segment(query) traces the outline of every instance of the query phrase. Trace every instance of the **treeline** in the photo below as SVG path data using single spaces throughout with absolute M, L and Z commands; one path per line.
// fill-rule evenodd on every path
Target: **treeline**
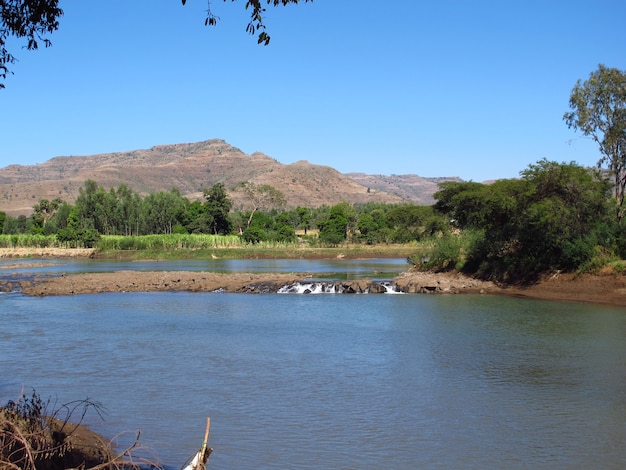
M 55 236 L 58 242 L 67 246 L 94 247 L 103 235 L 139 236 L 165 234 L 201 234 L 238 236 L 244 243 L 275 242 L 296 242 L 299 237 L 313 243 L 331 246 L 346 242 L 373 244 L 384 243 L 405 243 L 419 240 L 448 229 L 446 218 L 429 206 L 376 204 L 352 205 L 345 203 L 314 208 L 300 207 L 285 209 L 285 199 L 281 192 L 270 186 L 243 183 L 232 189 L 243 193 L 246 203 L 240 209 L 233 209 L 233 204 L 223 184 L 219 183 L 203 191 L 203 200 L 190 201 L 176 189 L 165 192 L 153 193 L 143 197 L 122 184 L 115 188 L 106 189 L 89 179 L 80 190 L 74 205 L 59 199 L 49 200 L 43 199 L 33 206 L 32 216 L 10 217 L 0 211 L 0 226 L 3 234 L 22 234 Z
M 623 269 L 622 259 L 626 258 L 626 237 L 620 201 L 615 197 L 615 187 L 604 175 L 572 163 L 555 163 L 544 159 L 522 171 L 519 179 L 499 180 L 492 184 L 483 184 L 472 182 L 447 182 L 440 185 L 440 191 L 435 194 L 436 202 L 434 208 L 437 213 L 446 215 L 457 232 L 457 236 L 442 236 L 425 264 L 434 269 L 458 269 L 473 275 L 505 282 L 534 282 L 542 272 L 594 270 L 614 262 L 619 269 Z
M 217 246 L 269 242 L 287 243 L 306 242 L 312 245 L 335 246 L 345 243 L 380 244 L 423 242 L 416 245 L 413 263 L 432 270 L 460 270 L 475 276 L 506 282 L 532 282 L 544 272 L 594 270 L 612 263 L 617 270 L 626 270 L 622 260 L 626 258 L 626 235 L 621 207 L 613 184 L 602 173 L 571 163 L 555 163 L 544 159 L 522 171 L 519 178 L 499 180 L 491 184 L 471 182 L 446 182 L 441 184 L 433 206 L 340 203 L 333 206 L 284 208 L 285 200 L 281 192 L 267 185 L 242 184 L 237 188 L 247 196 L 245 207 L 235 209 L 222 183 L 205 190 L 203 200 L 189 201 L 175 189 L 142 197 L 123 185 L 107 190 L 88 180 L 73 205 L 59 200 L 41 200 L 34 206 L 32 216 L 13 218 L 0 213 L 4 236 L 0 238 L 0 243 L 10 242 L 18 234 L 29 234 L 34 243 L 50 244 L 50 236 L 61 245 L 90 247 L 98 244 L 101 236 L 106 234 L 110 249 L 133 249 L 161 247 Z

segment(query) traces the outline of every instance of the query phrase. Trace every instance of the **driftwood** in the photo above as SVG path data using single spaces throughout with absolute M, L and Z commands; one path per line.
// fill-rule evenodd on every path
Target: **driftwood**
M 211 453 L 213 452 L 213 449 L 207 447 L 208 439 L 210 428 L 210 418 L 207 418 L 205 433 L 202 445 L 199 451 L 187 460 L 183 466 L 182 470 L 205 470 Z

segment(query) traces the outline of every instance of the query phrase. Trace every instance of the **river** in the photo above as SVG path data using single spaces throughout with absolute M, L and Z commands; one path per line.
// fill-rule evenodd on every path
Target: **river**
M 117 293 L 62 297 L 30 298 L 17 292 L 0 294 L 0 398 L 3 403 L 33 389 L 56 404 L 88 398 L 107 407 L 104 419 L 90 412 L 84 421 L 105 436 L 142 429 L 142 442 L 153 449 L 168 469 L 177 469 L 201 445 L 206 417 L 212 417 L 209 445 L 215 449 L 208 468 L 303 469 L 324 467 L 337 469 L 480 468 L 622 468 L 626 458 L 626 311 L 622 308 L 473 295 L 343 295 L 179 293 Z M 120 436 L 121 446 L 135 437 L 132 433 Z M 367 269 L 349 268 L 363 274 Z

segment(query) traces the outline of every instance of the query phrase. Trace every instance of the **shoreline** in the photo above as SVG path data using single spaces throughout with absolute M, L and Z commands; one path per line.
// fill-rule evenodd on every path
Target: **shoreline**
M 29 296 L 72 295 L 111 292 L 144 292 L 167 291 L 253 293 L 275 293 L 280 287 L 309 280 L 313 275 L 309 273 L 234 273 L 226 274 L 210 272 L 180 271 L 139 271 L 130 270 L 105 273 L 64 274 L 51 276 L 40 275 L 27 279 L 22 278 L 6 279 L 0 285 L 1 291 L 12 291 L 18 286 L 22 293 Z M 626 306 L 626 276 L 609 272 L 590 274 L 563 273 L 546 276 L 537 283 L 529 286 L 501 286 L 489 281 L 483 281 L 454 272 L 435 273 L 407 270 L 391 281 L 398 291 L 410 294 L 475 294 L 500 295 L 532 299 L 600 304 L 615 306 Z M 0 259 L 15 258 L 63 258 L 94 257 L 95 249 L 75 250 L 56 249 L 0 249 Z M 345 287 L 344 293 L 356 293 L 360 292 L 381 293 L 386 291 L 378 283 L 369 280 L 335 281 Z
M 24 279 L 17 281 L 23 294 L 33 296 L 77 295 L 94 293 L 175 291 L 241 293 L 255 294 L 262 293 L 275 293 L 284 286 L 308 281 L 312 276 L 306 273 L 235 273 L 227 274 L 208 272 L 182 271 L 118 271 L 105 273 L 89 273 L 54 276 L 38 276 L 28 280 Z M 531 286 L 499 286 L 491 282 L 477 280 L 458 273 L 427 273 L 410 271 L 398 275 L 391 283 L 400 292 L 418 295 L 454 295 L 472 294 L 499 295 L 540 300 L 575 302 L 621 306 L 626 306 L 626 277 L 610 274 L 588 275 L 562 274 L 545 279 Z M 376 281 L 364 280 L 336 281 L 346 293 L 368 292 L 372 294 L 385 292 Z
M 0 248 L 0 259 L 17 259 L 40 258 L 91 258 L 95 256 L 97 250 L 92 248 L 66 248 L 46 247 L 42 248 L 38 247 L 33 247 L 31 248 Z

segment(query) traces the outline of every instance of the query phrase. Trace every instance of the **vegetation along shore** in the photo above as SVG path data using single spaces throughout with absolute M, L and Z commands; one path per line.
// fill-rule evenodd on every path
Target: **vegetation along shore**
M 127 271 L 108 273 L 71 274 L 60 276 L 40 276 L 29 279 L 3 280 L 0 289 L 7 290 L 18 288 L 25 294 L 35 296 L 62 295 L 72 295 L 107 292 L 134 292 L 167 291 L 260 293 L 275 292 L 283 286 L 299 282 L 305 282 L 310 275 L 306 273 L 279 274 L 273 273 L 237 273 L 227 274 L 207 272 L 167 271 Z M 610 268 L 594 273 L 551 273 L 531 284 L 506 284 L 475 278 L 456 271 L 424 271 L 414 267 L 394 278 L 392 283 L 398 291 L 408 293 L 447 294 L 479 294 L 505 295 L 547 300 L 586 302 L 611 305 L 626 306 L 626 276 Z M 103 256 L 92 249 L 76 249 L 0 248 L 0 257 L 5 259 L 26 258 L 39 258 L 66 258 Z M 338 249 L 317 251 L 308 249 L 298 257 L 325 258 L 349 257 L 356 257 L 357 253 Z M 373 288 L 370 280 L 342 281 L 343 291 L 347 293 L 369 292 L 376 293 L 385 290 Z M 381 256 L 372 250 L 358 252 L 358 257 Z M 388 251 L 384 256 L 395 256 L 407 250 L 398 248 L 395 252 Z M 2 268 L 8 272 L 18 265 L 5 263 Z M 22 262 L 19 266 L 23 268 L 29 266 Z M 264 251 L 265 256 L 269 256 L 269 251 Z

